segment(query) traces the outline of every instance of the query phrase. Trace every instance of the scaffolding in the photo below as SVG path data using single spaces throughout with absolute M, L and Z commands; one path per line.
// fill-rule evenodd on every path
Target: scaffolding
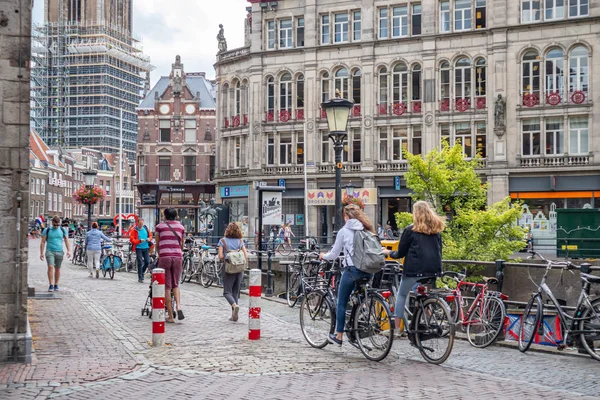
M 148 57 L 143 54 L 139 40 L 126 30 L 103 22 L 68 22 L 64 15 L 64 7 L 59 7 L 59 21 L 34 26 L 32 36 L 31 113 L 32 126 L 48 145 L 55 147 L 70 148 L 90 147 L 105 152 L 118 152 L 120 132 L 120 110 L 123 109 L 123 149 L 133 160 L 137 139 L 137 115 L 135 110 L 147 92 L 150 72 L 153 68 Z

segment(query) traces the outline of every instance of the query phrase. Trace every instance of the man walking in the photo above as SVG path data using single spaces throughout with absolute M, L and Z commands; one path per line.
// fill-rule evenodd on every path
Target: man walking
M 150 246 L 149 243 L 152 239 L 152 234 L 144 224 L 144 219 L 139 218 L 135 227 L 131 229 L 129 235 L 132 246 L 132 251 L 135 251 L 137 260 L 138 282 L 143 283 L 144 278 L 144 274 L 149 264 L 149 250 Z
M 67 250 L 67 258 L 70 258 L 71 254 L 70 245 L 68 238 L 68 232 L 60 226 L 61 222 L 59 216 L 54 216 L 51 221 L 52 226 L 44 229 L 42 233 L 42 238 L 40 246 L 40 258 L 43 262 L 46 258 L 48 269 L 47 274 L 49 282 L 49 287 L 48 291 L 59 291 L 60 270 L 64 256 L 63 247 L 63 241 Z

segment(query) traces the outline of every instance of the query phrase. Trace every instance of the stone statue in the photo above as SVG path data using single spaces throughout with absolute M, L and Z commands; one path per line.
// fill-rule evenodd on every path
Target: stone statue
M 224 34 L 224 29 L 222 24 L 219 24 L 219 28 L 220 28 L 219 32 L 217 36 L 218 44 L 218 53 L 226 52 L 227 50 L 227 43 Z
M 495 102 L 495 129 L 503 129 L 505 126 L 505 109 L 506 105 L 504 100 L 501 94 L 499 94 L 497 99 Z

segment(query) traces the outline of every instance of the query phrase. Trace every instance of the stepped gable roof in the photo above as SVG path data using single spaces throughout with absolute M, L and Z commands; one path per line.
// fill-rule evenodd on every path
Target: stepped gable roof
M 193 75 L 194 76 L 186 75 L 185 82 L 186 82 L 186 86 L 194 97 L 198 91 L 200 94 L 200 104 L 202 109 L 216 109 L 216 104 L 212 94 L 211 95 L 212 85 L 205 77 Z M 157 93 L 159 97 L 162 96 L 170 85 L 170 78 L 163 75 L 148 94 L 142 101 L 138 108 L 139 109 L 154 109 L 155 105 L 155 93 Z
M 49 150 L 50 152 L 50 148 L 47 145 L 41 138 L 34 129 L 30 129 L 30 151 L 45 167 L 50 166 L 64 168 L 64 163 L 58 159 L 56 164 L 53 157 L 47 154 Z

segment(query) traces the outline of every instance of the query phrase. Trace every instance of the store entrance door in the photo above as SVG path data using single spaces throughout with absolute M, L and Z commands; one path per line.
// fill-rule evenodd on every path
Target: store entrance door
M 385 226 L 385 224 L 389 222 L 395 232 L 398 230 L 396 223 L 395 217 L 395 213 L 400 212 L 412 212 L 412 201 L 410 197 L 401 197 L 399 198 L 390 198 L 382 200 L 382 225 Z

